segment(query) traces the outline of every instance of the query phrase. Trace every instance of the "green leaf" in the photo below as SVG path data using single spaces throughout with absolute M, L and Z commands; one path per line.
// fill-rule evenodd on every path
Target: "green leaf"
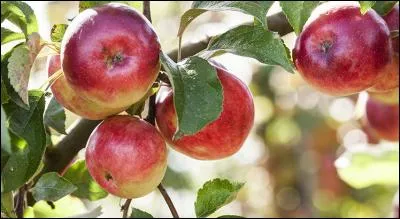
M 68 26 L 67 24 L 54 24 L 51 30 L 51 34 L 50 36 L 52 41 L 55 42 L 61 42 L 66 30 Z
M 362 14 L 365 14 L 368 10 L 372 8 L 376 2 L 377 1 L 359 1 L 360 6 L 360 10 Z
M 4 212 L 8 217 L 12 218 L 16 218 L 15 212 L 14 211 L 13 194 L 12 192 L 8 192 L 6 193 L 1 193 L 1 212 Z
M 166 55 L 161 52 L 160 55 L 160 60 L 163 66 L 166 71 L 171 82 L 174 94 L 174 104 L 177 116 L 178 128 L 173 138 L 177 139 L 185 135 L 191 135 L 196 133 L 204 127 L 218 118 L 222 110 L 222 103 L 223 99 L 222 90 L 222 86 L 217 76 L 216 69 L 205 60 L 199 57 L 193 56 L 188 58 L 177 64 Z
M 79 12 L 81 12 L 87 9 L 99 6 L 104 4 L 113 3 L 120 3 L 125 4 L 138 10 L 141 11 L 142 7 L 142 6 L 141 2 L 135 1 L 80 1 L 79 4 Z
M 45 105 L 44 94 L 42 91 L 34 90 L 29 92 L 29 97 L 30 109 L 28 110 L 22 108 L 12 102 L 3 105 L 5 111 L 8 118 L 9 126 L 9 130 L 16 135 L 17 135 L 24 139 L 20 139 L 11 145 L 17 145 L 18 150 L 13 153 L 5 165 L 1 176 L 4 177 L 4 191 L 7 192 L 17 189 L 32 178 L 40 166 L 46 146 L 46 140 L 45 131 L 43 123 L 43 114 Z
M 28 102 L 28 86 L 30 70 L 31 67 L 29 53 L 29 47 L 25 45 L 21 45 L 13 49 L 11 56 L 8 61 L 8 75 L 10 82 L 14 89 L 19 95 L 25 104 L 29 105 Z
M 64 109 L 62 105 L 61 106 L 53 96 L 44 114 L 44 124 L 45 124 L 54 129 L 61 134 L 67 134 L 65 130 L 65 123 L 66 117 Z
M 388 13 L 392 10 L 393 6 L 399 1 L 376 1 L 372 8 L 379 14 L 382 16 L 386 15 Z
M 130 218 L 152 218 L 154 217 L 150 214 L 146 212 L 139 209 L 133 207 L 132 210 Z
M 266 16 L 269 9 L 272 5 L 274 1 L 194 1 L 190 10 L 187 11 L 182 15 L 178 32 L 178 36 L 181 37 L 183 33 L 189 24 L 197 17 L 203 13 L 207 11 L 222 11 L 226 10 L 242 12 L 243 13 L 254 16 L 258 21 L 262 23 L 264 27 L 267 27 Z
M 238 192 L 242 187 L 245 183 L 231 183 L 230 181 L 217 178 L 211 181 L 206 182 L 201 189 L 197 192 L 197 198 L 195 204 L 195 211 L 197 217 L 206 217 L 213 213 L 220 208 L 227 204 L 231 202 L 235 199 Z
M 399 155 L 398 144 L 391 147 L 384 147 L 386 146 L 375 147 L 366 145 L 354 146 L 353 150 L 348 150 L 344 153 L 335 161 L 335 165 L 342 180 L 351 186 L 357 189 L 365 188 L 375 184 L 398 186 L 399 182 Z
M 245 217 L 233 215 L 224 215 L 222 216 L 217 217 L 219 218 L 245 218 Z
M 25 37 L 23 33 L 18 33 L 5 28 L 1 27 L 1 45 L 2 45 L 9 42 L 16 40 L 25 39 Z
M 76 162 L 71 166 L 64 175 L 65 180 L 66 179 L 77 187 L 77 190 L 71 194 L 77 197 L 88 199 L 92 201 L 98 200 L 106 197 L 109 194 L 101 188 L 92 178 L 88 171 L 84 160 L 80 160 Z
M 8 72 L 8 78 L 10 79 L 10 83 L 14 89 L 19 95 L 25 104 L 29 105 L 28 102 L 28 85 L 31 69 L 37 55 L 41 49 L 42 46 L 40 40 L 40 36 L 36 33 L 32 33 L 34 34 L 29 35 L 26 44 L 19 45 L 13 49 L 11 55 L 8 60 L 8 66 L 7 64 Z
M 7 69 L 8 61 L 9 57 L 10 57 L 13 50 L 11 50 L 3 56 L 2 55 L 1 66 L 1 72 L 2 90 L 2 104 L 7 103 L 8 103 L 9 98 L 10 99 L 19 106 L 26 109 L 29 109 L 29 106 L 28 106 L 24 103 L 19 95 L 14 89 L 12 86 L 8 77 L 8 67 Z M 3 88 L 6 92 L 3 93 Z M 5 97 L 4 95 L 8 94 Z M 4 100 L 3 97 L 5 98 Z
M 6 116 L 3 107 L 1 107 L 1 151 L 8 152 L 6 153 L 11 154 L 12 152 L 10 138 L 6 123 Z
M 290 24 L 293 28 L 296 34 L 298 35 L 302 30 L 304 25 L 310 16 L 313 10 L 318 6 L 319 2 L 320 1 L 280 1 L 280 5 Z
M 19 27 L 25 35 L 26 39 L 30 35 L 35 32 L 38 32 L 38 26 L 36 17 L 33 10 L 32 9 L 29 5 L 21 1 L 2 1 L 1 4 L 1 12 L 2 20 L 6 18 L 13 23 Z
M 243 56 L 254 58 L 264 64 L 274 65 L 278 65 L 282 67 L 287 71 L 293 73 L 294 71 L 294 67 L 289 54 L 285 45 L 277 33 L 272 32 L 264 29 L 260 26 L 242 25 L 231 30 L 213 39 L 208 46 L 207 50 L 212 53 L 223 51 Z
M 78 188 L 72 184 L 72 183 L 60 176 L 55 172 L 50 172 L 41 176 L 31 191 L 34 198 L 37 201 L 43 200 L 48 201 L 56 201 L 65 196 L 73 192 Z

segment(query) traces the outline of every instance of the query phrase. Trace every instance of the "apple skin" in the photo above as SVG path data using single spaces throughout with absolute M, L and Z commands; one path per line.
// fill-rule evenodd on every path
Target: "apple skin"
M 399 4 L 397 3 L 388 14 L 386 14 L 383 18 L 387 24 L 387 27 L 388 25 L 390 31 L 397 30 L 399 30 Z M 392 46 L 394 52 L 399 53 L 399 37 L 397 37 L 392 39 Z
M 379 101 L 383 103 L 390 104 L 398 104 L 399 102 L 399 89 L 398 87 L 390 91 L 382 93 L 368 92 L 370 97 L 375 100 Z
M 177 120 L 173 100 L 173 93 L 171 88 L 167 89 L 166 93 L 159 95 L 156 102 L 156 120 L 158 128 L 163 136 L 172 148 L 190 157 L 201 160 L 213 160 L 225 158 L 237 152 L 243 144 L 249 133 L 254 121 L 254 105 L 252 95 L 245 84 L 232 74 L 228 72 L 217 63 L 210 62 L 216 68 L 218 77 L 221 82 L 223 90 L 223 108 L 220 116 L 197 133 L 193 135 L 184 136 L 177 140 L 172 140 L 174 134 L 177 128 Z
M 147 92 L 155 80 L 160 69 L 159 57 L 160 47 L 159 40 L 151 25 L 145 17 L 132 8 L 121 4 L 112 3 L 84 11 L 75 18 L 68 27 L 61 43 L 61 54 L 62 68 L 69 83 L 74 90 L 85 98 L 105 107 L 118 108 L 128 107 L 141 99 Z
M 344 5 L 329 8 L 314 19 L 310 19 L 302 32 L 297 39 L 293 51 L 293 58 L 296 68 L 306 82 L 316 89 L 324 93 L 334 96 L 345 96 L 360 92 L 374 85 L 379 78 L 383 76 L 385 68 L 391 61 L 392 51 L 389 30 L 384 21 L 375 11 L 369 10 L 365 15 L 361 15 L 359 6 L 349 5 Z
M 95 103 L 80 96 L 68 83 L 63 74 L 52 84 L 51 89 L 54 96 L 58 103 L 59 103 L 67 109 L 72 112 L 84 118 L 91 120 L 98 120 L 103 119 L 111 115 L 119 113 L 126 108 L 111 108 L 103 107 Z M 55 55 L 50 57 L 48 65 L 48 75 L 49 77 L 59 70 L 61 68 L 60 59 L 60 55 Z
M 366 114 L 368 122 L 372 130 L 373 130 L 383 139 L 391 141 L 399 141 L 399 104 L 385 104 L 370 98 L 367 102 L 366 109 Z
M 392 43 L 392 47 L 393 53 L 392 61 L 385 71 L 385 76 L 378 80 L 378 82 L 372 87 L 367 90 L 373 92 L 387 92 L 395 88 L 399 87 L 399 37 L 391 39 Z M 399 30 L 399 6 L 397 3 L 388 14 L 383 17 L 390 31 Z
M 89 137 L 86 147 L 86 159 L 88 171 L 98 184 L 107 191 L 112 194 L 124 198 L 136 198 L 141 197 L 151 192 L 159 185 L 163 178 L 167 167 L 167 153 L 165 141 L 154 126 L 136 117 L 119 115 L 108 118 L 98 125 Z

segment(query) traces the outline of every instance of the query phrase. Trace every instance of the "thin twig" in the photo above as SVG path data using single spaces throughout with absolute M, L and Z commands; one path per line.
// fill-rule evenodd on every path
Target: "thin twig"
M 181 44 L 182 40 L 182 36 L 179 36 L 178 39 L 178 51 L 177 62 L 181 61 L 182 54 L 180 53 L 182 53 L 181 49 L 182 51 Z
M 132 199 L 127 199 L 123 206 L 121 207 L 121 211 L 123 211 L 123 218 L 127 218 L 128 214 L 129 207 L 131 203 Z
M 159 190 L 166 202 L 171 212 L 171 213 L 174 218 L 179 218 L 179 216 L 175 207 L 172 201 L 167 192 L 162 185 L 163 184 L 159 184 L 158 187 Z
M 155 125 L 155 116 L 156 106 L 155 102 L 156 96 L 157 93 L 156 93 L 152 95 L 149 99 L 148 114 L 145 120 L 150 123 L 150 124 Z
M 151 24 L 152 21 L 151 16 L 150 5 L 150 1 L 143 1 L 143 15 L 148 19 Z
M 17 201 L 16 205 L 15 210 L 17 217 L 18 218 L 23 218 L 23 216 L 25 208 L 25 199 L 27 187 L 27 185 L 23 185 L 19 190 L 19 192 L 17 196 Z

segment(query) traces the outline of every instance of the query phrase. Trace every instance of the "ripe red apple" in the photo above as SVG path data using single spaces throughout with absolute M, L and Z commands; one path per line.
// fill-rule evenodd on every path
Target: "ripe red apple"
M 368 121 L 368 123 L 373 130 L 383 139 L 391 141 L 399 141 L 399 104 L 385 104 L 370 98 L 367 102 L 366 110 L 366 114 Z
M 399 30 L 399 4 L 397 3 L 392 9 L 389 13 L 384 16 L 383 17 L 390 31 Z M 394 52 L 399 53 L 399 37 L 397 37 L 392 39 L 392 46 Z
M 172 89 L 168 89 L 167 94 L 159 96 L 156 105 L 156 121 L 162 135 L 171 146 L 178 151 L 196 159 L 205 160 L 212 160 L 225 158 L 237 152 L 241 147 L 248 135 L 254 120 L 254 105 L 252 96 L 246 85 L 236 77 L 216 63 L 212 63 L 216 69 L 218 77 L 221 82 L 223 90 L 223 108 L 219 118 L 209 124 L 197 133 L 193 135 L 183 137 L 177 140 L 172 140 L 174 133 L 176 132 L 177 124 L 176 112 L 174 106 Z
M 80 96 L 69 84 L 66 79 L 64 75 L 62 75 L 52 84 L 51 89 L 56 100 L 67 109 L 76 114 L 84 118 L 92 120 L 98 120 L 103 119 L 111 115 L 116 114 L 124 110 L 126 108 L 109 108 L 101 106 L 91 101 Z M 48 67 L 48 75 L 49 77 L 59 70 L 61 67 L 59 54 L 54 56 L 50 57 Z
M 396 88 L 392 90 L 387 92 L 381 93 L 369 92 L 369 96 L 374 99 L 383 103 L 390 104 L 398 104 L 399 102 L 399 88 Z
M 327 94 L 337 96 L 343 96 L 353 94 L 361 91 L 373 86 L 380 77 L 382 77 L 386 66 L 391 62 L 392 51 L 390 42 L 390 32 L 383 19 L 374 11 L 370 10 L 364 15 L 361 14 L 359 6 L 351 5 L 346 5 L 336 6 L 334 7 L 329 7 L 315 18 L 310 20 L 296 41 L 293 53 L 293 60 L 298 71 L 307 82 L 316 89 Z
M 125 198 L 136 198 L 144 196 L 154 190 L 159 184 L 163 178 L 167 167 L 167 156 L 166 145 L 164 140 L 155 127 L 145 121 L 135 117 L 119 115 L 108 118 L 98 125 L 89 138 L 86 147 L 86 159 L 88 171 L 98 184 L 107 191 L 114 195 Z
M 393 200 L 393 212 L 392 214 L 394 218 L 399 218 L 400 216 L 399 201 L 399 192 L 398 190 Z
M 392 61 L 390 65 L 388 65 L 385 71 L 385 76 L 378 80 L 378 82 L 372 87 L 367 90 L 373 92 L 387 92 L 395 88 L 399 87 L 399 37 L 391 39 L 392 43 L 392 47 L 393 53 Z M 383 17 L 390 31 L 399 30 L 399 6 L 397 3 L 393 8 L 388 14 Z
M 126 108 L 141 99 L 152 85 L 156 78 L 160 69 L 159 58 L 160 46 L 158 38 L 151 25 L 145 17 L 132 8 L 121 4 L 111 3 L 95 8 L 85 10 L 76 17 L 68 27 L 61 43 L 61 56 L 62 68 L 68 82 L 74 90 L 87 99 L 104 107 L 115 108 Z

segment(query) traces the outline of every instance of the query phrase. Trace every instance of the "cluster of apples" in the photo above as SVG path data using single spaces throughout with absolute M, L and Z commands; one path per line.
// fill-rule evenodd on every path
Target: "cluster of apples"
M 64 107 L 83 118 L 95 120 L 104 119 L 91 134 L 86 145 L 86 163 L 90 174 L 102 187 L 110 193 L 123 198 L 135 198 L 143 196 L 154 190 L 164 177 L 167 164 L 167 153 L 166 142 L 176 150 L 196 159 L 211 160 L 226 158 L 239 150 L 250 132 L 254 119 L 254 106 L 252 96 L 246 85 L 218 63 L 210 62 L 215 68 L 223 89 L 223 108 L 219 118 L 206 126 L 196 134 L 173 139 L 173 135 L 177 129 L 177 120 L 171 87 L 160 90 L 156 103 L 156 127 L 137 117 L 119 114 L 144 97 L 157 78 L 160 68 L 159 56 L 160 46 L 158 38 L 150 22 L 134 9 L 124 5 L 112 3 L 86 10 L 78 15 L 67 28 L 61 44 L 61 54 L 49 59 L 48 71 L 49 77 L 61 69 L 64 73 L 51 87 L 54 96 Z
M 366 90 L 369 94 L 366 110 L 367 124 L 372 132 L 382 139 L 393 141 L 399 141 L 399 39 L 398 35 L 399 25 L 399 4 L 395 5 L 390 12 L 381 17 L 378 13 L 371 9 L 364 14 L 360 13 L 360 6 L 349 3 L 333 3 L 329 2 L 320 6 L 312 16 L 299 36 L 296 41 L 293 53 L 293 59 L 297 70 L 308 84 L 322 92 L 334 96 L 345 96 L 354 94 Z M 397 31 L 397 36 L 391 36 L 391 31 Z

